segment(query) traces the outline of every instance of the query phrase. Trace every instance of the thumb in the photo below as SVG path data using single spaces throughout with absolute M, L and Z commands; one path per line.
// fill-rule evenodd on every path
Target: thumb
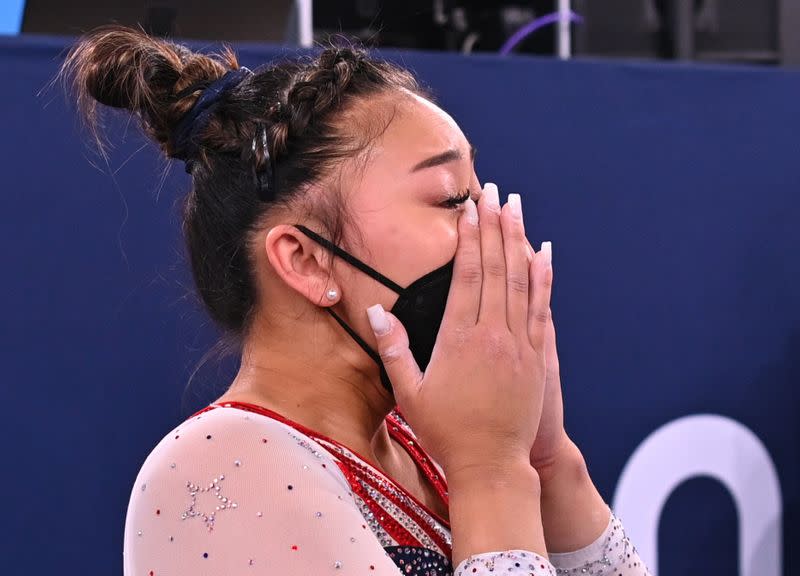
M 400 321 L 393 315 L 385 311 L 379 303 L 367 309 L 368 318 L 377 342 L 378 352 L 391 383 L 396 399 L 402 410 L 405 400 L 413 398 L 421 383 L 423 375 L 418 366 L 409 348 L 409 343 L 407 333 Z

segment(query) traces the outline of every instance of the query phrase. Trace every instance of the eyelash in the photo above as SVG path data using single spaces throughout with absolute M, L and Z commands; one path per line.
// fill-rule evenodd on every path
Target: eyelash
M 460 205 L 464 203 L 470 196 L 469 190 L 465 190 L 462 195 L 448 197 L 441 205 L 447 208 L 452 209 L 456 209 Z

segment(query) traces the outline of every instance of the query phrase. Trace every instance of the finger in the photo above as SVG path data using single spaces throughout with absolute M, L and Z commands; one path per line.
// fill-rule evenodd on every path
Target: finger
M 495 323 L 506 320 L 506 269 L 502 234 L 500 222 L 500 209 L 497 186 L 491 183 L 487 183 L 484 188 L 482 198 L 478 206 L 480 224 L 481 258 L 483 275 L 480 306 L 478 321 Z
M 528 310 L 529 298 L 529 272 L 528 245 L 525 236 L 521 205 L 521 200 L 519 194 L 509 194 L 507 203 L 501 210 L 501 225 L 505 255 L 506 275 L 506 317 L 508 326 L 512 333 L 527 339 Z
M 458 221 L 458 243 L 454 261 L 453 274 L 442 324 L 444 326 L 451 324 L 462 326 L 474 326 L 477 321 L 481 296 L 482 274 L 478 214 L 476 205 L 472 199 L 468 199 L 464 204 L 464 209 Z
M 532 288 L 528 314 L 528 326 L 530 343 L 534 349 L 542 355 L 546 354 L 546 338 L 548 325 L 550 318 L 550 302 L 553 276 L 552 265 L 552 246 L 550 242 L 543 242 L 540 252 L 535 255 L 531 271 L 531 282 Z
M 556 336 L 552 311 L 552 305 L 545 337 L 545 348 L 547 372 L 551 376 L 559 373 L 559 362 L 557 350 Z
M 532 264 L 535 253 L 535 251 L 526 236 L 525 241 L 528 253 L 527 257 L 529 264 Z
M 391 314 L 386 312 L 379 303 L 367 309 L 368 318 L 377 342 L 377 349 L 392 386 L 395 398 L 401 405 L 406 400 L 414 397 L 422 380 L 422 374 L 409 348 L 409 343 L 407 333 L 402 324 Z

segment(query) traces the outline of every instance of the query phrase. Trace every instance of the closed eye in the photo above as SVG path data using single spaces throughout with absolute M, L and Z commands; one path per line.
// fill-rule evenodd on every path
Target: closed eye
M 458 208 L 459 205 L 463 204 L 466 200 L 470 198 L 470 191 L 466 190 L 461 194 L 457 196 L 450 196 L 444 201 L 440 204 L 444 207 L 452 209 Z

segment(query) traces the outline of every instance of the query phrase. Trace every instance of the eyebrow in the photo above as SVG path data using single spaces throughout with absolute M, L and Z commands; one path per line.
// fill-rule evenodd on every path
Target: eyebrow
M 463 159 L 463 155 L 459 149 L 451 149 L 442 153 L 435 155 L 420 162 L 413 167 L 411 171 L 413 173 L 425 169 L 441 165 L 446 163 Z M 477 150 L 473 145 L 470 145 L 470 159 L 473 163 L 474 161 Z

